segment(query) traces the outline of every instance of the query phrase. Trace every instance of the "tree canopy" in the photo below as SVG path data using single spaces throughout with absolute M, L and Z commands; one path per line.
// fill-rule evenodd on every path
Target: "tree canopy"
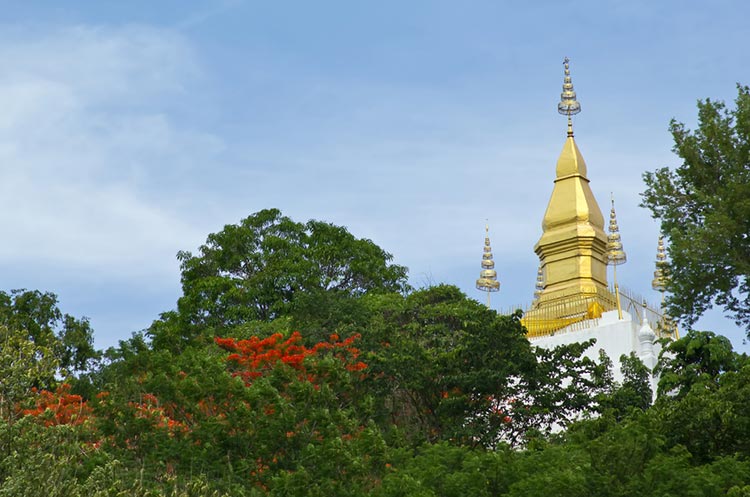
M 0 291 L 0 326 L 5 326 L 14 333 L 21 336 L 36 346 L 49 349 L 54 356 L 63 375 L 86 371 L 92 366 L 99 357 L 99 352 L 94 348 L 93 331 L 87 318 L 77 318 L 61 311 L 58 306 L 58 299 L 54 293 L 35 290 L 16 289 L 9 292 Z
M 683 162 L 674 170 L 665 167 L 643 174 L 646 185 L 642 205 L 650 209 L 653 217 L 660 220 L 662 233 L 669 239 L 667 274 L 668 308 L 670 313 L 690 326 L 713 304 L 721 306 L 750 334 L 750 88 L 739 85 L 734 108 L 728 108 L 724 102 L 708 100 L 698 102 L 698 126 L 694 131 L 673 119 L 669 127 L 675 143 L 673 150 Z
M 369 241 L 357 240 L 342 228 L 315 221 L 300 225 L 271 210 L 247 217 L 248 228 L 233 224 L 209 238 L 198 257 L 182 253 L 184 294 L 175 310 L 165 314 L 145 333 L 138 333 L 108 351 L 104 362 L 74 359 L 88 357 L 90 328 L 58 311 L 54 294 L 18 291 L 0 303 L 0 496 L 102 497 L 129 495 L 140 497 L 344 496 L 348 497 L 586 495 L 609 497 L 668 495 L 750 496 L 750 417 L 746 405 L 750 386 L 750 362 L 719 335 L 694 331 L 665 347 L 659 363 L 661 378 L 656 404 L 651 405 L 650 372 L 634 355 L 621 357 L 623 382 L 613 381 L 612 361 L 603 354 L 597 362 L 582 355 L 594 340 L 545 350 L 534 348 L 526 338 L 519 313 L 500 315 L 448 284 L 407 290 L 404 268 L 389 264 L 390 256 Z M 59 365 L 64 362 L 83 368 L 71 385 Z M 345 257 L 348 252 L 371 258 L 365 266 Z M 333 260 L 326 270 L 315 266 Z
M 177 253 L 181 264 L 183 296 L 178 301 L 177 314 L 181 323 L 201 328 L 224 329 L 252 321 L 268 321 L 297 312 L 310 312 L 326 300 L 360 296 L 367 292 L 397 292 L 406 289 L 406 267 L 390 263 L 393 257 L 369 240 L 356 238 L 346 228 L 315 220 L 300 223 L 282 215 L 278 209 L 266 209 L 251 215 L 236 224 L 226 225 L 221 232 L 210 234 L 196 255 L 186 250 Z

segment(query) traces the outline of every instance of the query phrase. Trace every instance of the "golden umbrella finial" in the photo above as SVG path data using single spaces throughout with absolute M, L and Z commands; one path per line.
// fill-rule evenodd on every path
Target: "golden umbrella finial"
M 568 129 L 567 136 L 572 137 L 573 135 L 572 120 L 571 116 L 580 113 L 581 109 L 580 103 L 577 101 L 569 69 L 569 57 L 564 57 L 564 82 L 562 86 L 563 90 L 561 94 L 561 100 L 558 106 L 558 112 L 563 115 L 567 115 L 568 119 Z
M 660 233 L 659 237 L 655 265 L 654 278 L 652 281 L 652 288 L 661 293 L 661 311 L 663 315 L 662 320 L 662 327 L 667 330 L 675 328 L 670 322 L 669 318 L 664 311 L 665 294 L 667 282 L 667 277 L 665 273 L 665 268 L 667 264 L 666 259 L 666 252 L 663 237 Z
M 655 265 L 654 278 L 652 281 L 652 288 L 661 293 L 661 308 L 663 313 L 667 280 L 665 272 L 665 268 L 667 264 L 666 259 L 666 254 L 663 235 L 659 235 Z
M 613 196 L 612 195 L 611 203 L 611 207 L 607 248 L 607 255 L 608 263 L 615 266 L 626 262 L 627 257 L 623 249 L 617 221 Z
M 499 291 L 500 283 L 497 279 L 497 273 L 494 269 L 495 264 L 493 258 L 490 242 L 488 225 L 486 225 L 486 233 L 481 264 L 482 269 L 480 273 L 480 278 L 476 280 L 476 288 L 481 291 L 487 292 L 487 307 L 490 308 L 490 293 Z
M 657 291 L 664 293 L 666 289 L 666 277 L 664 273 L 664 268 L 666 265 L 666 253 L 663 239 L 663 235 L 660 235 L 658 241 L 654 275 L 654 279 L 652 281 L 652 288 Z
M 619 289 L 616 276 L 616 269 L 617 265 L 623 264 L 628 260 L 623 248 L 616 217 L 613 194 L 611 201 L 611 207 L 608 239 L 607 244 L 607 260 L 608 264 L 613 266 L 613 275 L 618 312 L 619 319 L 622 319 L 622 313 L 620 301 Z

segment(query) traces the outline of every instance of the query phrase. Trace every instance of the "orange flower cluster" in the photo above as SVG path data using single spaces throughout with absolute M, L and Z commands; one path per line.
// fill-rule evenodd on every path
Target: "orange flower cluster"
M 188 431 L 188 427 L 184 423 L 177 421 L 172 417 L 175 406 L 161 406 L 159 400 L 154 394 L 147 393 L 143 395 L 140 403 L 130 402 L 129 404 L 135 411 L 135 418 L 146 419 L 153 423 L 154 426 L 168 431 L 170 436 L 174 436 L 177 433 L 183 433 Z
M 37 395 L 34 409 L 27 409 L 22 411 L 23 415 L 29 415 L 42 419 L 45 426 L 64 425 L 79 425 L 85 422 L 91 413 L 91 409 L 82 398 L 80 395 L 70 394 L 71 387 L 68 383 L 63 383 L 53 392 L 45 390 L 38 391 L 35 389 L 31 389 Z
M 255 379 L 259 377 L 279 363 L 285 364 L 305 374 L 304 362 L 307 357 L 319 355 L 323 351 L 330 351 L 337 357 L 346 363 L 346 368 L 351 371 L 361 371 L 367 368 L 367 364 L 357 360 L 360 351 L 352 345 L 360 336 L 356 335 L 341 341 L 338 335 L 332 334 L 328 342 L 320 342 L 309 348 L 302 344 L 302 335 L 296 331 L 285 341 L 282 334 L 277 333 L 263 339 L 254 336 L 246 340 L 236 340 L 232 338 L 225 338 L 215 337 L 215 343 L 221 348 L 231 353 L 226 360 L 238 370 L 233 375 L 242 377 L 248 385 Z M 314 381 L 314 377 L 307 375 L 309 381 Z

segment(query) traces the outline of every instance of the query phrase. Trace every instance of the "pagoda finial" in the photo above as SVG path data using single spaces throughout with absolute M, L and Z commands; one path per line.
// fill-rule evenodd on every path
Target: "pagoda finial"
M 616 266 L 625 263 L 627 259 L 626 254 L 623 249 L 616 216 L 614 202 L 614 197 L 612 194 L 611 203 L 611 207 L 609 229 L 609 234 L 607 238 L 607 258 L 608 264 L 613 266 L 613 276 L 619 319 L 622 319 L 622 312 L 620 302 L 619 288 L 616 277 Z
M 614 201 L 614 197 L 612 195 L 611 203 L 611 207 L 609 227 L 609 233 L 607 243 L 607 256 L 608 264 L 615 266 L 625 263 L 627 259 L 626 253 L 624 252 L 616 216 Z
M 654 278 L 652 281 L 652 288 L 661 293 L 661 310 L 664 312 L 665 293 L 667 284 L 667 277 L 665 273 L 665 266 L 667 265 L 666 258 L 666 253 L 664 244 L 663 235 L 660 234 L 659 237 L 655 265 Z
M 567 115 L 568 119 L 568 126 L 567 137 L 573 137 L 573 133 L 572 120 L 571 116 L 580 113 L 581 109 L 580 103 L 577 101 L 569 69 L 569 58 L 565 57 L 563 62 L 564 66 L 564 82 L 562 87 L 561 100 L 558 106 L 558 112 L 563 115 Z
M 664 293 L 666 289 L 666 277 L 664 273 L 664 268 L 666 264 L 666 255 L 663 237 L 663 235 L 660 235 L 658 241 L 654 275 L 654 279 L 652 281 L 652 288 L 657 291 Z
M 482 269 L 480 273 L 480 278 L 476 280 L 476 288 L 481 291 L 487 292 L 487 307 L 490 308 L 490 293 L 499 291 L 500 283 L 497 279 L 497 273 L 494 269 L 495 264 L 493 258 L 490 242 L 488 224 L 485 228 L 486 233 L 481 264 Z

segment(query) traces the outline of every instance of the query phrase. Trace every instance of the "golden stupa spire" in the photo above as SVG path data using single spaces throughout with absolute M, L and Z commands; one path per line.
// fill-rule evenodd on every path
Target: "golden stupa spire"
M 679 333 L 677 327 L 671 319 L 666 313 L 664 308 L 665 298 L 665 293 L 668 281 L 668 277 L 666 273 L 667 258 L 663 236 L 660 234 L 658 241 L 657 251 L 655 265 L 654 278 L 652 281 L 652 288 L 661 293 L 661 307 L 662 317 L 658 328 L 663 332 L 671 333 L 675 338 L 679 338 Z
M 574 298 L 586 300 L 607 300 L 611 298 L 607 283 L 607 238 L 604 228 L 604 218 L 589 185 L 586 164 L 573 136 L 571 116 L 580 112 L 581 106 L 577 100 L 570 75 L 569 58 L 564 61 L 565 74 L 561 99 L 557 111 L 568 117 L 568 134 L 556 165 L 556 179 L 542 223 L 543 234 L 534 248 L 544 268 L 544 288 L 539 296 L 538 307 L 542 308 Z
M 573 136 L 572 120 L 571 116 L 580 113 L 581 109 L 580 103 L 577 101 L 569 69 L 569 58 L 565 57 L 563 62 L 564 66 L 564 82 L 562 87 L 561 100 L 558 106 L 558 113 L 568 116 L 568 136 L 571 137 Z
M 659 235 L 654 274 L 654 278 L 652 281 L 652 288 L 662 294 L 662 306 L 664 299 L 664 293 L 666 289 L 666 277 L 664 272 L 664 268 L 666 265 L 666 253 L 664 244 L 663 235 Z
M 476 288 L 481 291 L 487 292 L 487 307 L 490 308 L 490 293 L 498 291 L 501 283 L 497 279 L 497 273 L 494 269 L 495 264 L 493 258 L 490 242 L 488 225 L 485 226 L 486 233 L 481 264 L 482 269 L 480 273 L 480 278 L 476 280 Z
M 620 301 L 619 289 L 616 276 L 616 266 L 623 264 L 628 260 L 622 244 L 615 212 L 614 199 L 612 194 L 609 228 L 609 234 L 607 240 L 607 258 L 608 264 L 613 266 L 613 276 L 618 313 L 619 319 L 622 319 L 622 313 Z

